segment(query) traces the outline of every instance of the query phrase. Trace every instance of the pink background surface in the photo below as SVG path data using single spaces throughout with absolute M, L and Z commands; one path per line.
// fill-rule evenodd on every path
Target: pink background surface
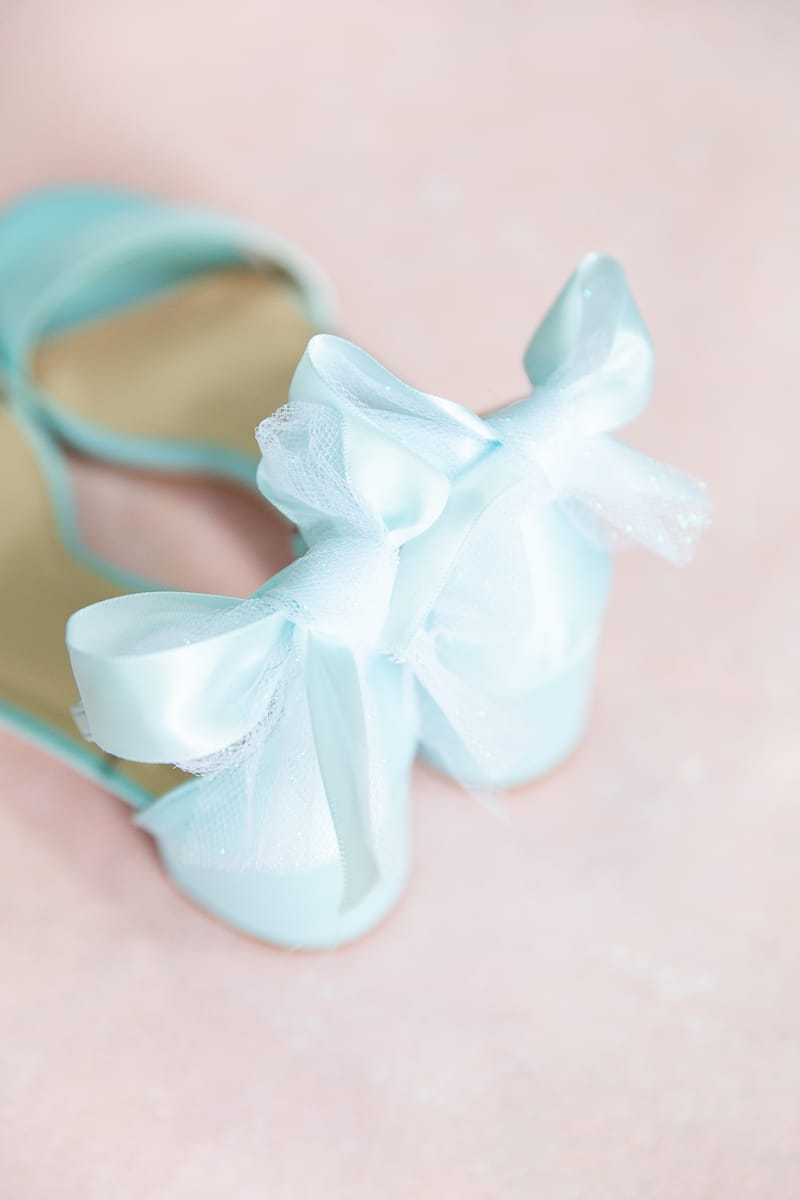
M 528 1200 L 753 1200 L 800 1195 L 800 750 L 798 746 L 798 389 L 800 11 L 791 0 L 540 4 L 310 2 L 304 5 L 6 0 L 1 13 L 2 195 L 52 180 L 104 180 L 215 203 L 284 231 L 326 264 L 342 297 L 344 328 L 417 385 L 484 408 L 522 389 L 521 351 L 538 317 L 582 252 L 597 247 L 624 259 L 660 357 L 654 404 L 631 434 L 638 445 L 708 478 L 717 520 L 687 575 L 639 554 L 620 561 L 590 733 L 576 757 L 556 776 L 510 797 L 506 824 L 421 768 L 414 777 L 416 871 L 404 902 L 380 932 L 342 953 L 297 957 L 259 947 L 215 924 L 174 893 L 120 803 L 9 735 L 0 738 L 0 915 L 3 963 L 0 991 L 0 1196 L 15 1200 L 346 1198 L 524 1198 Z M 246 592 L 282 554 L 273 525 L 243 499 L 203 487 L 124 479 L 90 468 L 78 477 L 87 536 L 104 551 L 190 587 Z

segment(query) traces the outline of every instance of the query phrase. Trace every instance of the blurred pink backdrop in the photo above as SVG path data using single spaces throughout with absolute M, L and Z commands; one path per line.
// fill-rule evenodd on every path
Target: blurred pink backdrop
M 717 519 L 689 573 L 675 573 L 642 553 L 620 561 L 589 737 L 561 773 L 509 798 L 505 824 L 422 768 L 415 775 L 416 869 L 405 901 L 380 932 L 339 954 L 295 957 L 256 946 L 213 923 L 174 893 L 119 803 L 7 733 L 0 738 L 0 918 L 4 956 L 0 997 L 0 1196 L 13 1200 L 266 1199 L 751 1200 L 800 1195 L 800 806 L 797 453 L 800 298 L 800 9 L 790 0 L 615 0 L 547 5 L 523 0 L 323 4 L 5 0 L 1 14 L 2 198 L 48 181 L 102 180 L 222 206 L 285 232 L 325 264 L 341 296 L 344 329 L 419 386 L 484 408 L 522 390 L 521 353 L 537 319 L 583 251 L 600 248 L 623 259 L 654 338 L 659 362 L 654 402 L 631 436 L 642 447 L 708 478 Z M 142 555 L 152 572 L 186 586 L 245 593 L 279 555 L 274 528 L 251 503 L 219 489 L 128 479 L 88 466 L 77 476 L 87 537 L 113 557 Z

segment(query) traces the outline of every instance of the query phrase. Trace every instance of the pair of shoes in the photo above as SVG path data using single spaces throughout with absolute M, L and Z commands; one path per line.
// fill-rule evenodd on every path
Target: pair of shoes
M 0 342 L 7 407 L 2 414 L 6 499 L 24 515 L 8 536 L 1 686 L 8 720 L 103 779 L 136 808 L 136 822 L 155 836 L 166 869 L 181 890 L 228 923 L 275 944 L 308 948 L 338 945 L 370 930 L 394 906 L 408 875 L 408 775 L 416 751 L 464 785 L 484 791 L 533 779 L 566 757 L 583 732 L 613 550 L 638 541 L 676 564 L 686 562 L 709 513 L 703 485 L 623 445 L 612 434 L 645 407 L 652 383 L 652 348 L 619 264 L 593 253 L 583 259 L 530 343 L 524 360 L 532 392 L 484 418 L 403 384 L 359 348 L 330 333 L 331 307 L 316 269 L 278 239 L 213 215 L 123 195 L 77 190 L 29 198 L 0 220 Z M 211 472 L 256 487 L 299 530 L 299 557 L 246 600 L 144 589 L 144 581 L 119 578 L 80 544 L 58 446 L 62 441 L 109 460 L 152 468 Z M 70 717 L 68 671 L 56 644 L 68 613 L 67 648 L 82 700 Z M 247 443 L 257 422 L 258 465 Z

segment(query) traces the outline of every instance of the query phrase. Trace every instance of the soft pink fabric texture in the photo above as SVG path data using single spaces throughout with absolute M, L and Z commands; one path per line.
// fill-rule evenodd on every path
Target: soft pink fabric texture
M 376 1200 L 711 1200 L 759 1200 L 800 1195 L 800 853 L 798 444 L 800 10 L 789 0 L 610 0 L 606 3 L 325 3 L 6 0 L 1 20 L 2 195 L 48 181 L 98 179 L 213 203 L 285 231 L 328 265 L 343 298 L 345 330 L 418 386 L 484 408 L 523 390 L 521 353 L 535 322 L 583 251 L 596 247 L 624 260 L 659 356 L 654 403 L 632 433 L 639 446 L 708 478 L 717 522 L 685 575 L 641 553 L 620 562 L 589 736 L 561 773 L 509 798 L 505 823 L 421 768 L 414 780 L 416 870 L 404 902 L 381 931 L 343 952 L 297 958 L 227 932 L 175 893 L 120 803 L 15 738 L 0 738 L 0 892 L 3 962 L 0 990 L 0 1195 L 9 1200 Z M 131 481 L 92 467 L 78 476 L 85 526 L 94 545 L 184 586 L 243 593 L 287 552 L 274 523 L 254 504 L 206 487 Z

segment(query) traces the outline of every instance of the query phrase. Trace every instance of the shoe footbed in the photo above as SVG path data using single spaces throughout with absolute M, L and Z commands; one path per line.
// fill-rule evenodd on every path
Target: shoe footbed
M 209 271 L 152 300 L 45 340 L 35 353 L 31 372 L 38 386 L 61 408 L 117 434 L 177 443 L 200 442 L 241 453 L 255 460 L 257 452 L 253 431 L 260 420 L 285 402 L 291 377 L 313 331 L 301 307 L 295 288 L 284 275 L 237 267 Z
M 289 382 L 311 332 L 300 312 L 293 292 L 282 283 L 247 271 L 213 272 L 153 302 L 50 340 L 37 354 L 37 377 L 48 390 L 74 412 L 101 422 L 116 432 L 169 440 L 200 439 L 255 455 L 254 426 L 285 402 Z M 92 754 L 111 787 L 117 774 L 159 797 L 185 778 L 172 767 L 127 763 L 82 742 L 69 710 L 77 697 L 64 642 L 65 624 L 72 611 L 127 590 L 76 561 L 65 548 L 56 523 L 50 494 L 36 450 L 0 399 L 0 498 L 4 515 L 0 530 L 0 697 Z

